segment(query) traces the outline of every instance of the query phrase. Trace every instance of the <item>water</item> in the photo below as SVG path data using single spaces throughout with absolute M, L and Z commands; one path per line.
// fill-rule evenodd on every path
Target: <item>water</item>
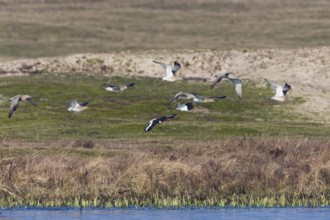
M 56 219 L 67 220 L 81 219 L 86 220 L 97 220 L 110 219 L 114 220 L 118 219 L 125 220 L 152 220 L 156 219 L 161 220 L 169 219 L 174 220 L 178 219 L 183 220 L 203 219 L 208 220 L 216 219 L 227 220 L 310 220 L 330 220 L 330 207 L 323 208 L 184 208 L 176 209 L 132 208 L 93 209 L 53 208 L 41 208 L 25 209 L 21 208 L 17 209 L 0 209 L 0 219 L 3 220 L 15 219 L 34 220 Z

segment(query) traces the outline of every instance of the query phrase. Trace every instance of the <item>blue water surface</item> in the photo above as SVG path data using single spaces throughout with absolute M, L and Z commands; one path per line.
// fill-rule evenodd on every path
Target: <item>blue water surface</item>
M 119 208 L 99 209 L 83 208 L 85 209 L 65 208 L 30 208 L 26 209 L 22 208 L 4 209 L 0 209 L 0 219 L 3 220 L 15 219 L 34 220 L 57 219 L 69 220 L 73 219 L 96 220 L 110 219 L 133 220 L 153 220 L 157 219 L 161 220 L 165 220 L 169 219 L 174 220 L 186 220 L 201 219 L 210 220 L 214 219 L 229 220 L 313 220 L 330 220 L 330 207 L 308 208 L 298 207 L 300 208 L 182 208 L 176 209 L 166 208 L 162 209 L 150 208 Z

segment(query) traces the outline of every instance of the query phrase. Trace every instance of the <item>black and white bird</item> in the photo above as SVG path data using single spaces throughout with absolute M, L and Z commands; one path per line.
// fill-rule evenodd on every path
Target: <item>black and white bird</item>
M 234 85 L 235 86 L 235 90 L 240 99 L 241 97 L 242 99 L 242 83 L 241 79 L 237 78 L 230 78 L 229 75 L 234 73 L 230 72 L 226 72 L 228 73 L 221 74 L 217 74 L 215 75 L 216 79 L 211 86 L 211 89 L 213 89 L 215 85 L 221 82 L 223 78 L 224 79 L 227 79 L 231 81 Z
M 211 89 L 213 89 L 215 85 L 221 82 L 223 78 L 224 80 L 225 78 L 227 79 L 229 78 L 229 74 L 231 74 L 231 72 L 226 72 L 228 73 L 221 74 L 217 74 L 215 75 L 216 79 L 211 86 Z
M 163 79 L 161 80 L 169 81 L 174 82 L 172 81 L 182 80 L 182 78 L 177 76 L 177 72 L 181 67 L 181 65 L 176 61 L 174 61 L 174 63 L 173 67 L 170 66 L 164 63 L 157 61 L 153 61 L 153 62 L 158 64 L 162 66 L 164 68 L 165 72 L 165 76 L 161 78 Z
M 20 101 L 27 101 L 33 105 L 36 106 L 35 102 L 32 100 L 31 96 L 27 95 L 17 95 L 9 99 L 10 103 L 9 115 L 7 116 L 10 118 L 14 115 L 18 107 Z
M 67 110 L 69 111 L 80 112 L 88 108 L 88 102 L 84 102 L 78 103 L 77 100 L 73 99 L 71 100 L 70 101 L 70 105 L 71 105 Z
M 175 101 L 179 99 L 183 100 L 187 100 L 191 99 L 193 102 L 206 103 L 213 102 L 217 99 L 223 99 L 227 97 L 225 96 L 204 96 L 200 94 L 192 92 L 178 92 L 172 99 L 170 103 L 171 104 Z
M 291 85 L 290 85 L 287 83 L 284 84 L 284 86 L 282 86 L 278 83 L 274 81 L 266 79 L 264 80 L 271 86 L 275 93 L 275 95 L 270 99 L 282 102 L 286 100 L 286 96 L 287 92 L 291 89 Z
M 130 84 L 122 85 L 109 85 L 105 84 L 106 88 L 105 86 L 105 90 L 117 93 L 123 92 L 125 89 L 133 87 L 136 84 L 134 83 L 128 83 Z
M 173 115 L 158 117 L 160 118 L 155 118 L 150 120 L 144 130 L 146 132 L 148 132 L 152 130 L 152 128 L 158 124 L 160 124 L 165 121 L 168 120 L 172 119 L 177 115 L 175 114 L 171 114 Z
M 195 102 L 190 102 L 192 103 L 188 103 L 182 104 L 183 103 L 178 103 L 178 105 L 176 109 L 182 111 L 189 111 L 195 108 L 194 103 Z

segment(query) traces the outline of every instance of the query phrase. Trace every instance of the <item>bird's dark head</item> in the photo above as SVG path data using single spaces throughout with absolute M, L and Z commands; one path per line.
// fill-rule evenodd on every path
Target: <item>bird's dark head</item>
M 195 108 L 194 103 L 194 102 L 190 103 L 186 103 L 186 105 L 189 111 L 190 110 Z
M 180 67 L 181 67 L 180 63 L 178 61 L 174 61 L 174 65 Z
M 291 89 L 291 85 L 290 85 L 287 83 L 286 82 L 283 88 L 283 92 L 285 96 L 287 92 Z
M 134 83 L 129 83 L 130 84 L 126 84 L 128 85 L 126 86 L 131 88 L 136 84 Z
M 286 88 L 291 89 L 291 85 L 287 83 L 285 83 L 284 88 Z

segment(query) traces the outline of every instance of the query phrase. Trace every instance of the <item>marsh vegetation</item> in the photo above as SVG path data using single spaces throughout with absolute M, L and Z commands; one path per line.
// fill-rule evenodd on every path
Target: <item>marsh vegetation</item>
M 330 32 L 329 25 L 329 1 L 322 0 L 308 1 L 294 0 L 290 1 L 230 0 L 217 1 L 171 0 L 155 1 L 147 0 L 125 1 L 108 0 L 60 1 L 18 0 L 0 1 L 0 61 L 13 60 L 16 61 L 0 63 L 0 113 L 2 119 L 0 127 L 0 207 L 21 206 L 98 206 L 103 207 L 152 206 L 324 206 L 330 203 L 329 86 L 329 47 Z M 243 100 L 238 100 L 231 84 L 224 82 L 211 91 L 209 83 L 185 82 L 168 83 L 155 78 L 163 72 L 152 62 L 154 58 L 163 62 L 179 61 L 182 65 L 180 77 L 202 77 L 209 81 L 214 79 L 214 72 L 232 71 L 243 79 Z M 197 112 L 178 112 L 169 106 L 170 99 L 179 91 L 189 91 L 211 96 L 228 96 L 223 100 L 206 104 L 198 104 Z M 289 82 L 293 87 L 288 102 L 276 103 L 269 100 L 273 92 L 264 86 L 264 78 Z M 30 94 L 38 107 L 22 102 L 14 116 L 8 120 L 9 98 L 19 94 Z M 157 126 L 149 133 L 142 131 L 151 118 L 176 113 L 175 119 Z M 115 84 L 136 83 L 135 87 L 117 95 L 104 90 L 103 83 Z M 89 109 L 79 113 L 68 112 L 70 98 L 89 102 Z M 15 60 L 19 58 L 37 58 L 28 60 Z
M 286 103 L 273 103 L 268 98 L 271 94 L 270 90 L 258 86 L 252 81 L 246 81 L 243 89 L 246 98 L 238 100 L 231 84 L 224 83 L 212 91 L 208 83 L 198 83 L 186 82 L 168 83 L 158 79 L 134 77 L 130 78 L 114 77 L 110 79 L 102 75 L 88 74 L 63 74 L 47 73 L 28 76 L 7 77 L 1 78 L 0 92 L 3 96 L 0 113 L 3 117 L 1 128 L 0 166 L 2 171 L 0 182 L 1 206 L 27 205 L 32 206 L 110 206 L 124 207 L 130 205 L 178 206 L 189 205 L 275 206 L 300 205 L 308 206 L 329 205 L 330 174 L 329 169 L 329 126 L 308 120 L 305 116 L 290 112 L 290 105 L 300 105 L 302 100 L 293 99 Z M 169 102 L 178 89 L 197 92 L 207 95 L 227 95 L 227 99 L 197 106 L 207 111 L 195 112 L 179 112 L 169 108 Z M 37 103 L 37 107 L 22 102 L 13 118 L 7 119 L 8 110 L 7 99 L 18 92 L 31 95 Z M 147 121 L 154 117 L 176 112 L 177 118 L 158 126 L 148 133 L 143 131 Z M 136 82 L 135 87 L 119 94 L 108 92 L 103 89 L 103 84 L 110 81 L 114 84 Z M 69 100 L 73 98 L 89 102 L 90 108 L 81 113 L 68 112 Z

